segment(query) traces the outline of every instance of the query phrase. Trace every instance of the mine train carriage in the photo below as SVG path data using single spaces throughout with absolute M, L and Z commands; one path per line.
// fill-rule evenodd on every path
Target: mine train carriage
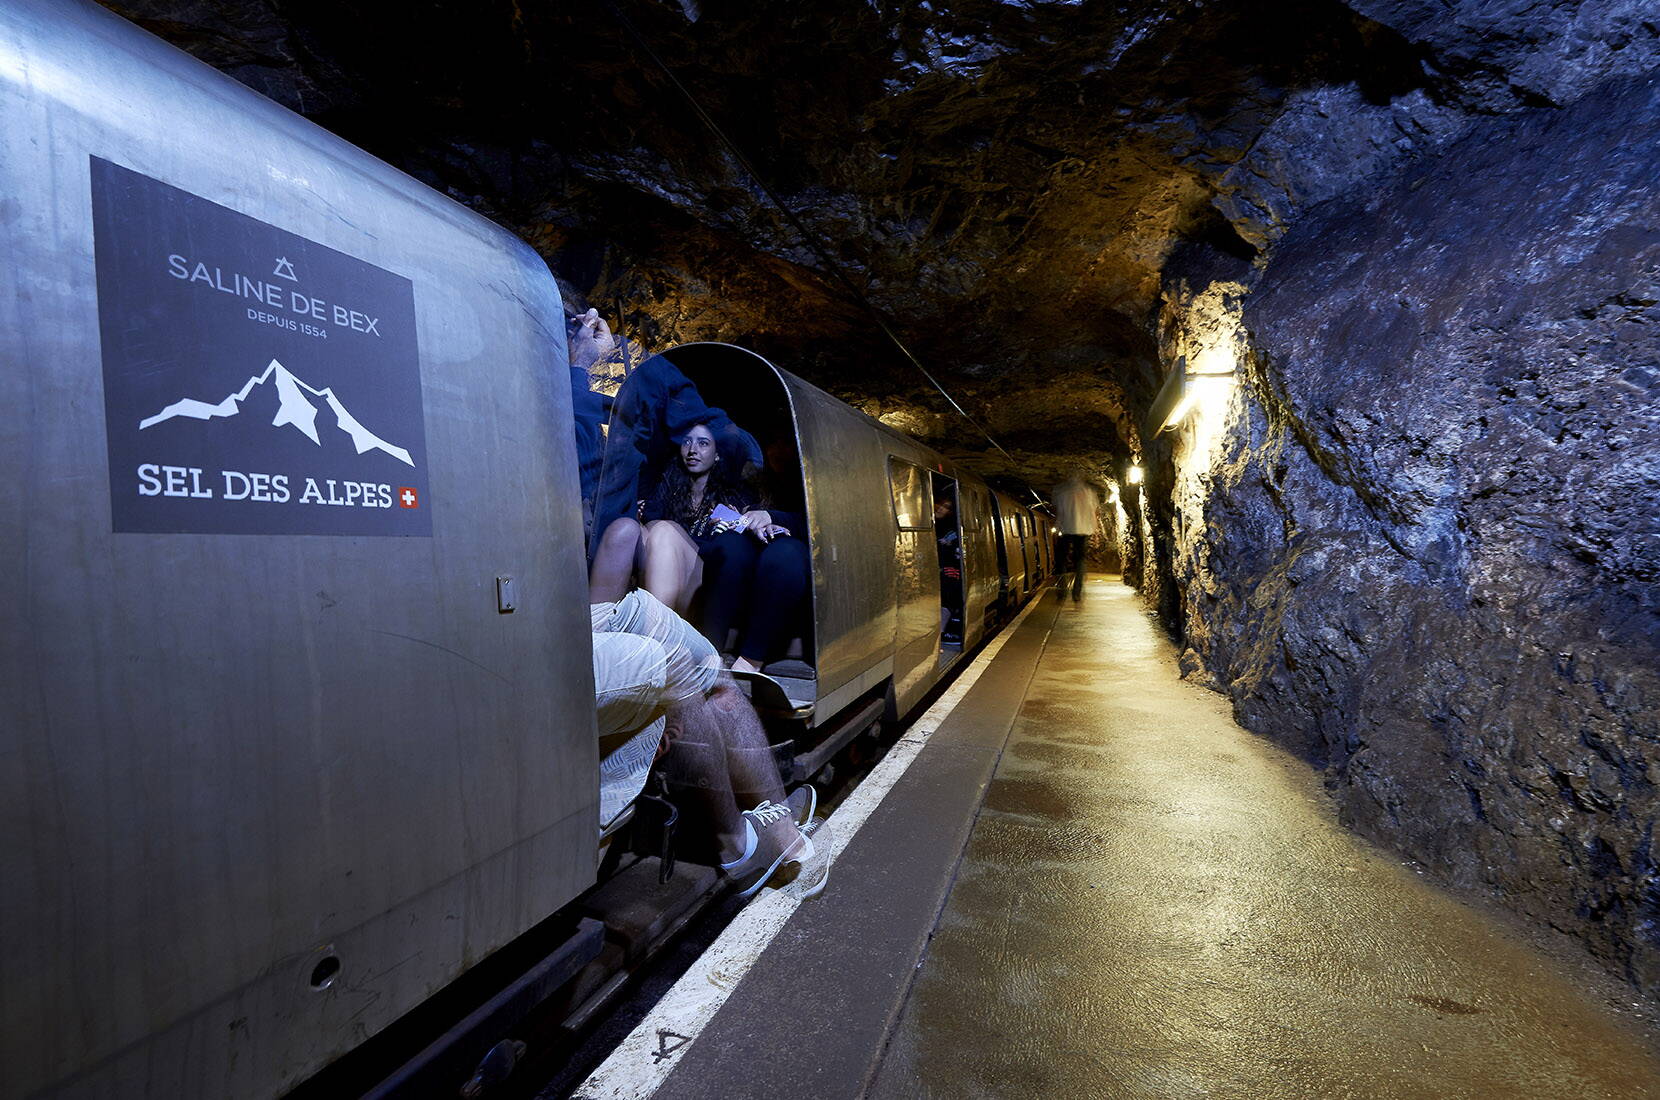
M 12 427 L 0 435 L 0 540 L 11 554 L 0 580 L 0 1058 L 7 1096 L 271 1098 L 307 1080 L 479 965 L 506 955 L 597 882 L 597 756 L 582 532 L 561 299 L 542 259 L 499 227 L 85 0 L 12 0 L 0 8 L 0 394 Z M 964 642 L 969 648 L 1028 597 L 1044 566 L 1032 515 L 925 448 L 740 349 L 696 345 L 670 353 L 720 402 L 735 387 L 771 385 L 792 420 L 811 516 L 814 611 L 788 685 L 805 711 L 788 732 L 804 769 L 856 720 L 910 710 L 961 655 L 941 642 L 932 494 L 956 494 L 965 545 Z M 549 959 L 597 951 L 599 930 L 588 920 Z
M 695 385 L 706 403 L 724 410 L 742 427 L 768 438 L 788 437 L 804 482 L 813 575 L 811 620 L 781 658 L 765 667 L 800 707 L 807 730 L 846 726 L 849 707 L 875 697 L 890 718 L 907 712 L 984 636 L 1030 596 L 1045 575 L 1047 558 L 1037 514 L 956 467 L 941 455 L 744 349 L 716 342 L 683 345 L 661 354 Z M 963 549 L 962 605 L 950 607 L 951 634 L 941 631 L 942 589 L 933 502 L 950 498 Z M 805 738 L 825 752 L 823 736 Z

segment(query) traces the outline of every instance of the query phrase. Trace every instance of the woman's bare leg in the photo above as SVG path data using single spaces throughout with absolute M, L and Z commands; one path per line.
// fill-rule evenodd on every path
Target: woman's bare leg
M 620 600 L 631 589 L 634 572 L 640 563 L 643 538 L 641 526 L 634 519 L 624 517 L 613 521 L 602 534 L 590 572 L 590 603 L 605 603 Z
M 703 563 L 695 543 L 678 524 L 667 520 L 657 520 L 646 524 L 643 540 L 644 557 L 642 587 L 678 614 L 684 615 L 702 580 Z

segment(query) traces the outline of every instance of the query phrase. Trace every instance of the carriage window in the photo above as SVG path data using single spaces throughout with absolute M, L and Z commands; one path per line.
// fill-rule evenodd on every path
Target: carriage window
M 930 497 L 927 488 L 927 474 L 919 467 L 896 457 L 890 457 L 889 470 L 896 522 L 900 529 L 932 529 L 933 525 Z

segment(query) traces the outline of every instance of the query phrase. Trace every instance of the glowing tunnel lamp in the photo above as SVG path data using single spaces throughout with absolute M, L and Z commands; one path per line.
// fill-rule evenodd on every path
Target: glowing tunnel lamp
M 1190 409 L 1193 398 L 1187 384 L 1187 365 L 1186 356 L 1178 357 L 1148 411 L 1143 427 L 1145 436 L 1156 435 L 1175 424 Z
M 1155 435 L 1178 425 L 1207 394 L 1216 395 L 1218 385 L 1231 384 L 1235 368 L 1234 360 L 1225 349 L 1213 347 L 1206 349 L 1199 354 L 1195 369 L 1189 370 L 1186 356 L 1179 357 L 1154 400 L 1144 423 L 1144 433 Z M 1212 381 L 1226 379 L 1227 383 Z
M 1192 409 L 1199 399 L 1199 390 L 1191 384 L 1184 384 L 1180 398 L 1174 408 L 1168 415 L 1160 427 L 1160 431 L 1166 430 L 1180 423 Z
M 1138 464 L 1133 464 L 1128 468 L 1127 475 L 1127 482 L 1131 485 L 1138 485 L 1143 482 L 1144 474 L 1143 468 Z

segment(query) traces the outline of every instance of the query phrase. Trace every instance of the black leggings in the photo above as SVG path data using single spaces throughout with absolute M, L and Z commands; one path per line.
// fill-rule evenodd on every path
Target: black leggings
M 1065 573 L 1074 572 L 1073 593 L 1075 598 L 1081 597 L 1085 577 L 1088 536 L 1084 535 L 1060 534 L 1057 540 L 1058 544 L 1056 556 L 1059 581 L 1057 588 L 1057 595 L 1064 594 L 1066 586 Z
M 704 560 L 702 633 L 719 649 L 724 648 L 730 628 L 736 624 L 741 632 L 736 655 L 758 665 L 775 655 L 777 648 L 788 639 L 807 597 L 810 585 L 810 556 L 806 541 L 792 536 L 779 537 L 766 544 L 746 533 L 727 532 L 710 541 L 701 552 Z

